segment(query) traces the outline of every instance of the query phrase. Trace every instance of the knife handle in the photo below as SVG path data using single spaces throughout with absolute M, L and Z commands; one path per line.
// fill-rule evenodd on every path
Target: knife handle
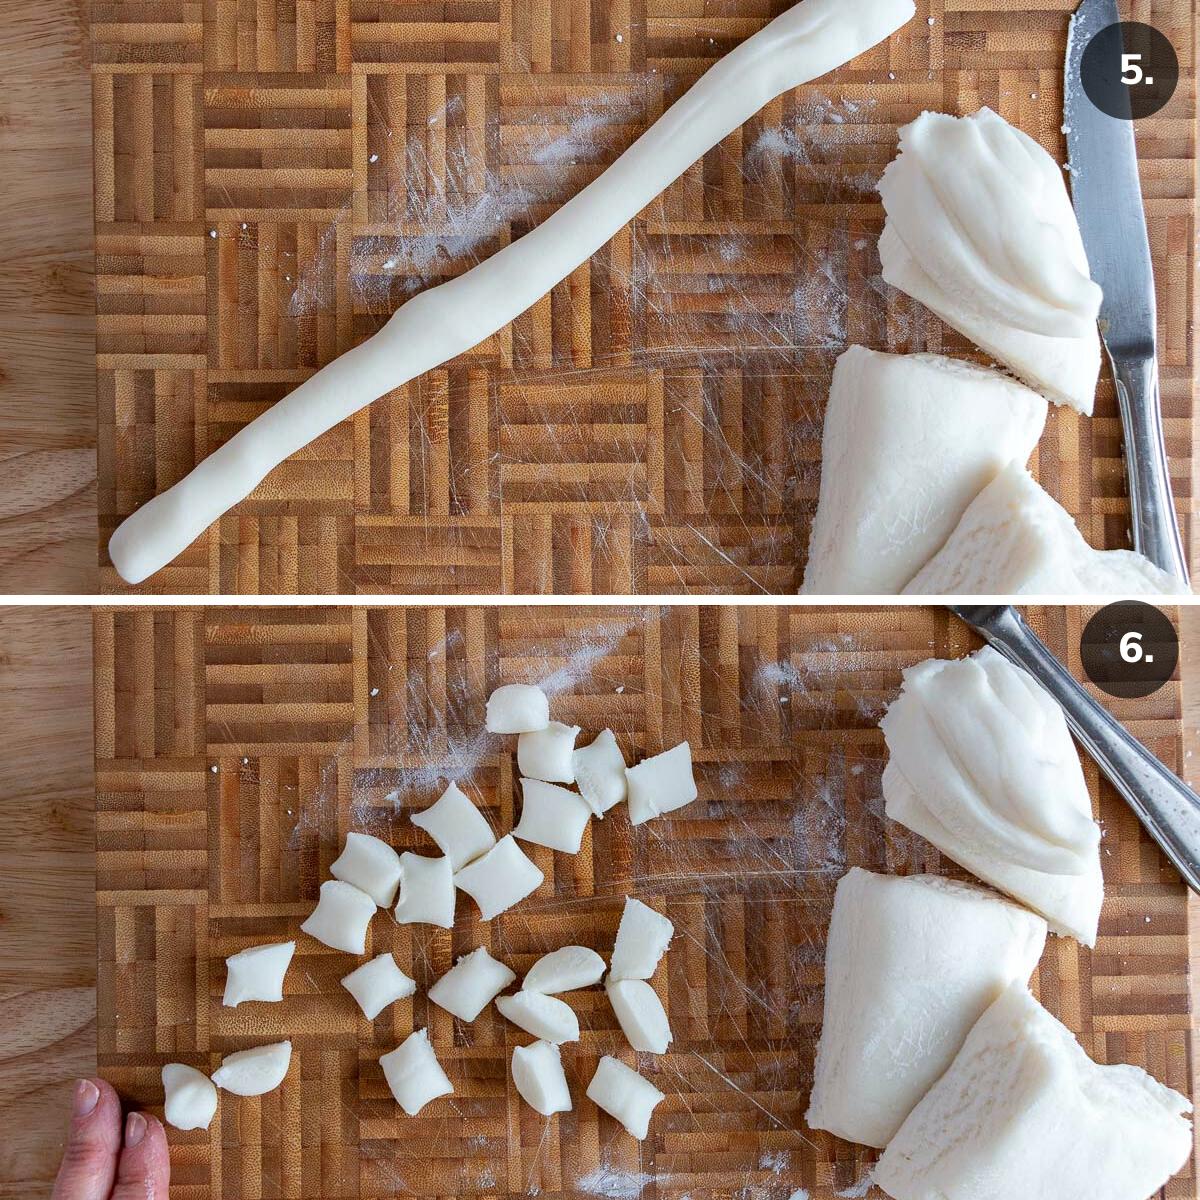
M 1163 432 L 1156 357 L 1119 357 L 1110 355 L 1125 437 L 1125 451 L 1131 506 L 1133 547 L 1162 569 L 1188 583 L 1188 572 L 1175 509 Z
M 1194 892 L 1200 892 L 1200 796 L 1175 776 L 1081 687 L 1014 608 L 1008 607 L 976 627 L 1002 656 L 1030 673 L 1061 705 L 1070 728 Z

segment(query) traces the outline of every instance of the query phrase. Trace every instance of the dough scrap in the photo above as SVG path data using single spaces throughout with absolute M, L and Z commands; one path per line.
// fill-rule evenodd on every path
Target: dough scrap
M 380 1057 L 379 1061 L 394 1098 L 407 1115 L 415 1117 L 430 1100 L 454 1093 L 454 1088 L 441 1066 L 429 1042 L 427 1030 L 423 1028 L 415 1031 L 395 1049 Z
M 525 855 L 510 833 L 503 838 L 486 854 L 455 874 L 453 882 L 475 900 L 483 920 L 490 920 L 534 892 L 544 881 L 544 873 Z
M 508 684 L 495 689 L 489 697 L 486 707 L 486 728 L 488 732 L 499 734 L 522 734 L 546 729 L 549 724 L 549 701 L 545 693 L 536 685 Z
M 391 953 L 384 952 L 341 979 L 341 983 L 354 998 L 368 1020 L 374 1020 L 382 1010 L 397 1000 L 413 995 L 417 984 L 397 966 Z
M 600 955 L 588 948 L 576 945 L 568 945 L 540 957 L 525 975 L 522 985 L 524 991 L 553 995 L 587 987 L 599 982 L 605 972 L 605 964 Z
M 453 870 L 449 856 L 430 858 L 406 851 L 401 857 L 401 881 L 400 896 L 394 911 L 395 920 L 400 924 L 429 924 L 448 929 L 453 928 L 456 902 Z
M 428 832 L 450 862 L 452 869 L 456 871 L 486 853 L 497 841 L 487 820 L 456 783 L 451 782 L 436 802 L 425 810 L 412 816 L 412 823 Z
M 615 736 L 610 729 L 604 729 L 590 745 L 574 750 L 572 766 L 579 791 L 598 818 L 627 798 L 626 763 Z
M 537 1041 L 528 1046 L 514 1048 L 511 1061 L 513 1081 L 519 1095 L 538 1113 L 545 1116 L 572 1110 L 572 1102 L 558 1047 L 545 1041 Z
M 513 837 L 565 853 L 577 854 L 580 849 L 583 835 L 592 816 L 592 810 L 580 795 L 561 786 L 528 778 L 521 778 L 523 800 L 520 820 L 512 833 Z
M 479 947 L 470 953 L 459 958 L 456 964 L 439 979 L 428 991 L 428 999 L 465 1022 L 473 1022 L 488 1004 L 506 987 L 516 979 L 516 973 L 492 956 L 485 947 Z
M 233 1008 L 245 1001 L 278 1002 L 282 1000 L 284 979 L 295 950 L 295 941 L 249 947 L 226 958 L 227 977 L 222 1004 Z
M 520 734 L 518 738 L 518 767 L 523 776 L 540 781 L 569 784 L 575 781 L 573 761 L 574 745 L 580 730 L 580 726 L 569 726 L 556 721 L 550 721 L 545 729 Z
M 289 1040 L 277 1043 L 264 1045 L 232 1053 L 224 1057 L 219 1068 L 212 1074 L 212 1082 L 222 1089 L 241 1096 L 258 1096 L 271 1091 L 280 1086 L 287 1074 L 291 1059 L 292 1045 Z
M 649 979 L 654 973 L 674 934 L 674 927 L 670 920 L 635 898 L 627 896 L 618 929 L 610 964 L 609 983 L 629 979 Z
M 597 1068 L 586 1094 L 597 1106 L 620 1122 L 629 1134 L 640 1141 L 646 1138 L 653 1109 L 665 1098 L 664 1094 L 636 1071 L 612 1056 L 606 1055 L 600 1058 Z
M 631 824 L 636 826 L 652 818 L 675 810 L 695 800 L 698 794 L 694 777 L 690 744 L 685 741 L 626 770 L 628 807 Z
M 578 1041 L 580 1036 L 578 1018 L 569 1005 L 555 997 L 536 992 L 519 992 L 510 996 L 501 996 L 496 999 L 496 1007 L 506 1019 L 539 1039 L 555 1044 Z
M 393 902 L 400 877 L 400 866 L 398 853 L 384 841 L 371 835 L 349 832 L 341 856 L 330 866 L 330 872 L 335 878 L 353 885 L 369 895 L 379 907 L 389 907 Z
M 178 1063 L 170 1063 L 163 1066 L 161 1076 L 164 1092 L 164 1116 L 167 1123 L 180 1130 L 207 1129 L 216 1111 L 218 1100 L 217 1088 L 207 1076 L 193 1067 Z
M 667 1014 L 658 995 L 650 984 L 639 978 L 611 981 L 605 988 L 622 1030 L 631 1047 L 637 1051 L 664 1055 L 672 1040 Z
M 322 883 L 317 907 L 301 926 L 301 930 L 332 948 L 358 955 L 365 953 L 366 934 L 371 920 L 377 910 L 374 899 L 357 887 L 339 880 L 331 880 Z

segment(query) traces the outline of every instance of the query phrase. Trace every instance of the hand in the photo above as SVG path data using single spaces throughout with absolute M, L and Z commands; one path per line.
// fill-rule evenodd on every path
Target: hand
M 53 1200 L 167 1200 L 170 1169 L 166 1136 L 162 1125 L 154 1116 L 132 1111 L 122 1120 L 121 1103 L 110 1084 L 98 1079 L 81 1079 L 75 1083 L 67 1142 L 53 1192 Z

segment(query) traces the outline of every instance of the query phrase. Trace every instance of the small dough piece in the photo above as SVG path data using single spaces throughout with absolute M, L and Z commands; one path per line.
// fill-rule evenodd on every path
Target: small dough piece
M 615 736 L 611 730 L 605 728 L 590 745 L 574 750 L 572 767 L 579 791 L 598 818 L 606 812 L 625 799 L 627 794 L 626 763 Z
M 226 958 L 227 976 L 222 1005 L 234 1007 L 244 1001 L 278 1002 L 282 1000 L 284 979 L 295 950 L 295 941 L 290 941 L 247 948 Z
M 575 854 L 579 852 L 584 832 L 593 814 L 591 809 L 578 793 L 556 785 L 529 778 L 521 778 L 523 799 L 521 817 L 512 834 L 516 838 L 566 853 Z
M 549 723 L 549 702 L 545 693 L 535 685 L 507 684 L 494 690 L 487 701 L 486 710 L 486 728 L 488 732 L 499 734 L 519 734 L 546 729 Z
M 535 780 L 557 783 L 573 783 L 575 779 L 573 761 L 574 743 L 580 731 L 580 726 L 570 726 L 551 720 L 544 729 L 519 734 L 517 755 L 519 769 L 522 775 Z
M 665 1098 L 664 1094 L 636 1071 L 612 1056 L 606 1055 L 600 1058 L 595 1074 L 586 1092 L 587 1097 L 623 1125 L 627 1132 L 636 1139 L 643 1140 L 647 1134 L 651 1115 L 655 1107 Z
M 490 920 L 535 891 L 544 882 L 544 873 L 525 855 L 510 833 L 503 838 L 488 853 L 455 874 L 453 882 L 476 901 L 483 920 Z
M 670 749 L 626 769 L 629 814 L 632 825 L 639 825 L 652 818 L 675 810 L 695 800 L 698 794 L 694 777 L 690 744 L 685 741 Z
M 1186 586 L 1141 555 L 1129 550 L 1097 551 L 1085 542 L 1069 514 L 1049 496 L 1023 467 L 1012 462 L 973 501 L 942 548 L 904 588 L 903 595 L 1018 595 L 1022 594 L 1071 595 L 1187 594 Z
M 826 949 L 824 1015 L 807 1118 L 808 1125 L 872 1147 L 885 1147 L 924 1094 L 950 1064 L 973 1024 L 1010 983 L 1027 981 L 1043 949 L 1047 932 L 1042 918 L 982 888 L 930 875 L 903 877 L 875 874 L 854 867 L 837 884 Z
M 394 1050 L 380 1057 L 379 1061 L 394 1098 L 407 1115 L 414 1116 L 433 1099 L 453 1093 L 454 1089 L 439 1062 L 429 1042 L 427 1030 L 423 1028 L 415 1031 Z
M 519 1095 L 538 1113 L 545 1116 L 572 1110 L 572 1102 L 558 1047 L 546 1041 L 537 1041 L 528 1046 L 514 1048 L 511 1063 L 513 1081 Z
M 405 851 L 401 856 L 401 879 L 400 896 L 393 913 L 398 924 L 429 924 L 448 929 L 452 928 L 454 923 L 456 897 L 451 859 L 447 856 L 432 858 Z
M 1055 933 L 1071 935 L 1087 946 L 1094 946 L 1104 890 L 1099 851 L 1100 837 L 1076 748 L 1059 705 L 1027 672 L 1013 665 L 989 646 L 968 658 L 950 661 L 930 659 L 904 671 L 902 690 L 881 723 L 890 756 L 881 781 L 887 815 L 926 838 L 951 859 L 1044 916 Z
M 207 1076 L 193 1067 L 178 1063 L 168 1063 L 162 1068 L 161 1077 L 165 1095 L 164 1116 L 167 1123 L 180 1130 L 207 1129 L 215 1113 L 218 1101 L 217 1088 Z
M 1011 461 L 1025 465 L 1044 427 L 1048 405 L 1043 397 L 997 371 L 933 354 L 895 355 L 851 345 L 836 361 L 824 422 L 820 495 L 812 530 L 802 592 L 811 595 L 854 594 L 897 594 L 943 545 L 974 498 Z
M 492 957 L 485 947 L 479 947 L 463 957 L 428 990 L 428 999 L 465 1022 L 473 1022 L 496 995 L 516 979 L 516 974 L 508 966 Z
M 605 964 L 600 955 L 588 948 L 575 945 L 568 945 L 542 956 L 533 965 L 527 973 L 522 984 L 523 991 L 553 995 L 587 987 L 599 982 L 605 972 Z
M 427 809 L 411 817 L 412 824 L 427 831 L 450 861 L 453 870 L 458 870 L 487 852 L 497 840 L 486 818 L 455 783 L 451 782 L 438 800 Z
M 975 1024 L 949 1069 L 936 1081 L 893 1138 L 874 1171 L 874 1182 L 897 1200 L 1142 1200 L 1153 1195 L 1188 1161 L 1192 1148 L 1190 1101 L 1133 1065 L 1098 1065 L 1087 1056 L 1070 1031 L 1046 1011 L 1023 986 L 1015 984 L 1001 995 Z
M 377 908 L 374 899 L 357 887 L 339 880 L 331 880 L 321 884 L 318 906 L 301 926 L 301 930 L 332 948 L 358 955 L 365 954 L 366 932 Z
M 371 896 L 379 907 L 388 907 L 393 903 L 400 877 L 400 865 L 398 853 L 384 841 L 371 835 L 349 832 L 341 856 L 330 866 L 330 872 L 335 878 L 353 885 Z
M 609 982 L 606 988 L 611 1004 L 628 1042 L 634 1050 L 659 1054 L 665 1053 L 672 1039 L 668 1018 L 660 999 L 652 986 L 640 978 Z
M 578 1041 L 580 1037 L 578 1018 L 569 1005 L 555 997 L 533 992 L 519 992 L 510 996 L 501 996 L 496 999 L 497 1008 L 505 1018 L 522 1029 L 545 1041 L 556 1044 Z
M 383 1009 L 397 1000 L 413 995 L 417 984 L 397 966 L 391 953 L 384 952 L 341 979 L 342 984 L 356 1000 L 368 1020 L 374 1020 Z
M 628 979 L 648 980 L 654 973 L 674 934 L 674 927 L 670 920 L 633 897 L 628 897 L 625 902 L 611 958 L 609 978 L 610 983 Z
M 241 1096 L 257 1096 L 272 1091 L 280 1085 L 286 1076 L 290 1064 L 292 1045 L 290 1040 L 252 1048 L 227 1055 L 212 1076 L 212 1082 L 222 1089 Z

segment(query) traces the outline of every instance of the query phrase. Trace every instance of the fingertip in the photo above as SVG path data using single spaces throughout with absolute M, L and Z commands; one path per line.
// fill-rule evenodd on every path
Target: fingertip
M 149 1113 L 131 1112 L 125 1120 L 125 1143 L 118 1162 L 116 1184 L 111 1200 L 166 1200 L 169 1181 L 169 1151 L 164 1127 L 158 1119 Z
M 119 1098 L 111 1085 L 96 1077 L 88 1077 L 75 1081 L 70 1094 L 70 1119 L 62 1161 L 56 1181 L 54 1196 L 70 1200 L 106 1200 L 116 1170 L 117 1156 L 121 1143 L 121 1108 Z

